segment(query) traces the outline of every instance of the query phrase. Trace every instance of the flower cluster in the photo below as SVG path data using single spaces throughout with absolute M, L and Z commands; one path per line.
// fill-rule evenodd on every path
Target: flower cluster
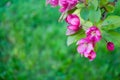
M 95 49 L 94 49 L 96 45 L 96 43 L 100 41 L 102 38 L 101 30 L 96 26 L 90 26 L 86 29 L 82 29 L 85 31 L 86 37 L 81 39 L 77 41 L 77 47 L 78 45 L 77 49 L 78 53 L 79 53 L 83 56 L 87 58 L 91 61 L 95 59 L 96 55 Z M 81 23 L 81 21 L 78 15 L 77 14 L 73 14 L 73 13 L 71 14 L 67 14 L 67 18 L 66 16 L 65 20 L 67 23 L 68 24 L 67 29 L 66 35 L 72 35 L 76 33 L 84 27 Z M 51 4 L 53 7 L 60 6 L 60 12 L 62 13 L 66 12 L 65 13 L 70 10 L 74 8 L 78 3 L 79 1 L 81 2 L 82 0 L 47 0 L 47 2 L 46 0 L 47 4 Z M 114 49 L 114 44 L 111 42 L 107 42 L 106 40 L 107 44 L 107 48 L 109 51 L 113 51 Z
M 64 12 L 70 10 L 74 8 L 78 2 L 78 0 L 47 0 L 47 2 L 46 0 L 47 4 L 51 4 L 53 7 L 60 6 L 60 12 Z
M 100 30 L 95 26 L 90 27 L 87 31 L 86 29 L 86 38 L 79 40 L 77 44 L 78 46 L 77 51 L 82 55 L 83 55 L 91 60 L 93 60 L 96 56 L 96 54 L 94 50 L 95 44 L 101 40 L 101 35 Z
M 86 30 L 86 38 L 84 38 L 78 41 L 77 44 L 78 46 L 77 51 L 82 55 L 90 59 L 91 60 L 93 60 L 96 56 L 96 54 L 94 50 L 95 44 L 100 41 L 102 37 L 101 38 L 101 33 L 99 29 L 95 26 L 94 26 L 90 27 L 90 28 Z M 75 33 L 70 33 L 72 34 L 68 33 L 69 34 L 71 34 L 69 35 L 76 33 L 78 31 L 80 30 L 78 29 L 82 29 L 81 28 L 80 24 L 81 26 L 80 21 L 80 20 L 78 16 L 74 14 L 70 14 L 65 18 L 67 19 L 65 19 L 68 24 L 69 24 L 67 28 L 67 31 L 70 32 L 70 31 Z

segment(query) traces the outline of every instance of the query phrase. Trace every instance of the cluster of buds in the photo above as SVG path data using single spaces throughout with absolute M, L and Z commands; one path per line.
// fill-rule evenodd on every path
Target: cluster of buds
M 77 42 L 78 47 L 77 48 L 78 53 L 79 53 L 83 56 L 87 58 L 91 61 L 95 59 L 96 55 L 96 53 L 94 49 L 97 42 L 99 42 L 102 38 L 101 32 L 99 28 L 96 26 L 90 26 L 89 28 L 85 30 L 86 37 L 79 40 Z M 68 14 L 66 18 L 65 19 L 65 20 L 68 24 L 67 29 L 67 33 L 65 34 L 69 35 L 72 35 L 76 33 L 81 29 L 82 29 L 82 26 L 79 16 L 75 14 Z M 80 0 L 47 0 L 47 4 L 51 4 L 53 7 L 58 6 L 60 6 L 60 11 L 61 13 L 66 12 L 74 8 Z M 107 42 L 106 45 L 107 43 L 107 48 L 109 51 L 113 51 L 114 49 L 114 44 L 111 42 Z

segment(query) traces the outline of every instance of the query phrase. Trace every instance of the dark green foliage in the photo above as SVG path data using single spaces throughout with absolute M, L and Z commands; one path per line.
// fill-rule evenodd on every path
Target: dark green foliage
M 66 43 L 67 37 L 65 36 L 66 26 L 66 25 L 62 23 L 58 23 L 56 20 L 59 18 L 60 14 L 59 14 L 57 9 L 54 9 L 49 7 L 45 7 L 45 1 L 43 0 L 0 0 L 0 80 L 120 80 L 120 47 L 118 46 L 117 45 L 115 51 L 111 52 L 107 51 L 106 48 L 105 42 L 101 44 L 102 43 L 97 43 L 101 45 L 102 46 L 97 49 L 96 47 L 97 56 L 95 60 L 91 62 L 87 59 L 86 58 L 82 58 L 77 52 L 75 46 L 71 46 L 68 48 Z M 116 10 L 116 15 L 118 11 L 119 10 Z

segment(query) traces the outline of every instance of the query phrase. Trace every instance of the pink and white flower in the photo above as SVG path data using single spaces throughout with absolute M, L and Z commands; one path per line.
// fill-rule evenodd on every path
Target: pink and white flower
M 93 42 L 91 42 L 88 38 L 84 38 L 82 39 L 77 42 L 78 48 L 77 49 L 78 53 L 79 53 L 84 56 L 84 57 L 89 58 L 90 61 L 94 60 L 95 56 L 96 58 L 96 52 L 95 54 Z
M 86 32 L 87 37 L 91 40 L 91 41 L 96 42 L 100 41 L 102 37 L 101 38 L 101 33 L 99 29 L 95 26 L 93 26 L 89 28 Z
M 81 53 L 79 54 L 86 56 L 84 57 L 88 57 L 90 52 L 95 49 L 94 48 L 94 47 L 92 42 L 87 38 L 84 38 L 82 39 L 77 42 L 78 47 L 77 49 L 78 53 Z

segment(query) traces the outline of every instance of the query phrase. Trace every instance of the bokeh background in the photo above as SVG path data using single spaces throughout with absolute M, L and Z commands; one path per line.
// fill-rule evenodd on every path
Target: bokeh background
M 97 56 L 95 60 L 91 62 L 87 59 L 82 57 L 77 53 L 75 44 L 68 47 L 66 44 L 67 37 L 65 34 L 66 30 L 66 26 L 65 22 L 62 22 L 58 23 L 58 19 L 60 15 L 58 8 L 51 8 L 49 4 L 46 8 L 45 4 L 45 0 L 0 0 L 0 80 L 98 80 L 120 80 L 120 49 L 117 45 L 116 48 L 113 52 L 108 52 L 104 43 L 99 43 L 101 46 L 98 47 L 96 51 L 97 52 Z

